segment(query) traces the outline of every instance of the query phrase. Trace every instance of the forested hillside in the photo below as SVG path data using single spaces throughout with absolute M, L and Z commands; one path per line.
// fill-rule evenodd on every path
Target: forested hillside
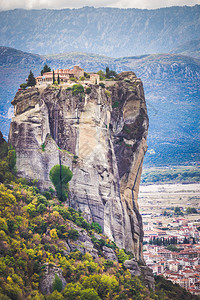
M 15 177 L 15 150 L 9 147 L 0 133 L 0 264 L 0 298 L 5 300 L 28 299 L 66 300 L 79 299 L 85 300 L 116 299 L 178 299 L 198 299 L 197 295 L 193 296 L 182 288 L 160 277 L 156 277 L 156 292 L 150 291 L 146 288 L 143 276 L 137 277 L 132 277 L 130 272 L 125 266 L 125 261 L 133 258 L 132 254 L 120 249 L 111 241 L 101 233 L 101 227 L 96 223 L 88 224 L 80 213 L 60 202 L 52 189 L 42 193 L 38 190 L 36 181 L 29 182 L 24 179 Z

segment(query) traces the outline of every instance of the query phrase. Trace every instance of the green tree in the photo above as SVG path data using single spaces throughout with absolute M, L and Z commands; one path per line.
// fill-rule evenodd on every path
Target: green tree
M 96 73 L 100 76 L 100 80 L 104 80 L 106 76 L 106 74 L 101 70 L 100 70 Z
M 55 77 L 54 70 L 53 71 L 53 84 L 54 84 L 56 80 L 55 81 Z
M 27 82 L 27 86 L 35 86 L 36 85 L 36 81 L 34 76 L 31 70 L 30 71 Z
M 58 73 L 58 76 L 57 81 L 59 85 L 60 83 L 60 77 Z
M 0 210 L 4 211 L 6 207 L 10 207 L 14 205 L 15 203 L 16 205 L 16 199 L 13 195 L 12 192 L 3 185 L 0 185 Z
M 54 292 L 55 291 L 57 290 L 59 292 L 63 291 L 62 290 L 62 281 L 56 273 L 55 276 L 52 286 Z
M 120 249 L 118 255 L 118 259 L 120 263 L 124 263 L 125 260 L 129 260 L 129 256 L 127 255 L 123 249 Z
M 109 77 L 109 73 L 110 71 L 108 65 L 106 68 L 106 76 L 107 80 Z
M 79 237 L 79 232 L 75 229 L 73 228 L 68 231 L 68 235 L 69 239 L 76 241 Z
M 186 213 L 189 214 L 196 214 L 197 212 L 196 208 L 190 207 L 189 207 L 186 209 Z
M 111 70 L 109 70 L 109 67 L 106 67 L 106 78 L 109 79 L 117 76 L 117 73 L 115 71 Z
M 62 165 L 55 165 L 50 171 L 50 179 L 52 182 L 56 190 L 58 197 L 60 201 L 64 201 L 67 199 L 68 195 L 68 183 L 72 178 L 73 174 L 71 170 L 67 167 Z
M 84 72 L 84 77 L 86 78 L 90 78 L 90 75 L 88 73 Z
M 101 299 L 98 295 L 98 294 L 94 289 L 90 288 L 83 290 L 80 292 L 80 300 L 101 300 Z
M 25 207 L 27 212 L 28 212 L 31 217 L 32 217 L 36 216 L 37 212 L 35 205 L 34 205 L 30 203 L 31 204 L 29 204 Z
M 93 229 L 98 233 L 102 233 L 102 227 L 96 222 L 92 222 L 91 225 L 92 230 Z
M 86 89 L 86 94 L 90 94 L 91 93 L 91 89 L 92 88 L 88 87 Z
M 69 300 L 71 300 L 78 299 L 80 295 L 82 287 L 81 287 L 80 283 L 68 283 L 65 288 L 64 291 L 64 297 Z
M 8 151 L 8 165 L 11 171 L 12 170 L 15 168 L 16 162 L 16 151 L 13 149 L 12 149 Z
M 21 84 L 20 85 L 20 89 L 21 87 L 24 91 L 26 89 L 27 85 L 27 83 L 23 83 Z
M 72 93 L 75 97 L 76 96 L 80 94 L 84 93 L 84 89 L 82 85 L 80 84 L 74 84 L 72 87 Z
M 51 72 L 51 69 L 46 63 L 41 71 L 41 76 L 45 73 L 47 72 Z

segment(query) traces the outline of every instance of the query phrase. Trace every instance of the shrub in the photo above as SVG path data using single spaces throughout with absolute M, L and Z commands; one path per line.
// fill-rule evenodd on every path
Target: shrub
M 119 104 L 119 102 L 117 101 L 115 101 L 112 106 L 112 108 L 118 108 Z
M 50 192 L 48 191 L 44 191 L 43 193 L 44 197 L 48 200 L 51 200 L 52 198 L 52 196 Z
M 88 288 L 89 289 L 82 290 L 80 293 L 80 300 L 101 300 L 101 299 L 98 295 L 98 294 L 94 289 Z
M 38 205 L 37 210 L 39 213 L 43 213 L 46 209 L 46 206 L 45 205 L 41 203 L 41 204 Z
M 96 73 L 100 76 L 100 80 L 104 80 L 106 75 L 105 74 L 102 70 L 100 70 Z
M 24 91 L 27 87 L 27 83 L 22 83 L 21 85 L 20 83 L 20 89 L 21 87 Z
M 117 254 L 118 258 L 118 259 L 120 263 L 124 263 L 125 260 L 129 260 L 129 256 L 127 255 L 123 249 L 120 249 L 118 255 Z
M 111 95 L 109 91 L 107 90 L 105 90 L 105 92 L 106 96 L 111 97 Z
M 84 77 L 86 78 L 90 78 L 90 75 L 88 73 L 84 72 Z
M 90 94 L 91 92 L 91 88 L 89 87 L 87 88 L 86 89 L 86 94 Z
M 113 261 L 107 260 L 106 260 L 103 265 L 104 265 L 104 267 L 106 270 L 111 267 L 113 267 Z
M 92 230 L 93 229 L 98 233 L 102 233 L 102 227 L 96 222 L 92 222 L 91 225 Z
M 80 94 L 84 93 L 84 89 L 82 85 L 80 84 L 74 84 L 72 87 L 72 93 L 75 97 L 76 96 Z
M 52 286 L 54 292 L 55 291 L 57 290 L 59 292 L 63 291 L 62 290 L 62 281 L 56 273 L 55 276 Z
M 66 91 L 67 90 L 68 91 L 73 89 L 71 87 L 67 87 Z
M 84 75 L 83 77 L 82 75 L 79 79 L 81 80 L 79 81 L 84 81 L 85 79 Z
M 51 300 L 64 300 L 64 298 L 61 293 L 56 290 L 51 294 L 49 295 L 44 299 Z M 36 299 L 38 300 L 42 299 L 40 298 Z
M 35 205 L 34 205 L 30 203 L 31 204 L 29 204 L 25 207 L 27 212 L 28 212 L 31 217 L 32 217 L 36 216 L 37 212 Z
M 100 82 L 99 85 L 100 86 L 103 88 L 105 88 L 105 84 L 102 82 Z
M 58 197 L 60 201 L 64 201 L 67 199 L 68 195 L 68 183 L 71 179 L 73 175 L 72 171 L 68 167 L 61 165 L 55 165 L 50 171 L 50 178 L 52 182 L 55 187 Z
M 48 202 L 45 196 L 41 195 L 38 195 L 37 198 L 38 202 L 44 204 L 46 207 L 48 204 Z
M 68 233 L 68 238 L 75 241 L 79 238 L 79 232 L 75 229 L 73 228 L 69 230 Z
M 71 77 L 70 80 L 76 82 L 78 80 L 74 77 Z
M 12 149 L 8 151 L 8 165 L 11 171 L 12 170 L 13 170 L 16 164 L 16 151 L 13 149 Z
M 80 283 L 68 283 L 65 288 L 64 291 L 64 296 L 66 299 L 71 300 L 78 299 L 80 295 L 81 290 L 81 286 Z
M 52 239 L 57 240 L 58 239 L 57 230 L 55 228 L 50 230 L 50 235 Z
M 9 283 L 9 284 L 6 285 L 5 289 L 7 294 L 11 299 L 16 300 L 21 299 L 22 297 L 22 291 L 19 287 L 18 285 Z

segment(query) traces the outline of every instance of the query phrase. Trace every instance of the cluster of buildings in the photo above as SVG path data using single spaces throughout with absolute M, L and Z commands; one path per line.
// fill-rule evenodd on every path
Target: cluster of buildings
M 78 66 L 74 66 L 72 70 L 68 69 L 58 69 L 54 71 L 54 76 L 56 81 L 57 80 L 59 75 L 59 79 L 61 84 L 70 83 L 70 79 L 74 78 L 78 80 L 82 77 L 83 79 L 84 75 L 84 69 Z M 53 71 L 50 72 L 47 72 L 45 73 L 41 76 L 37 76 L 36 79 L 36 85 L 40 86 L 41 85 L 53 84 Z M 95 73 L 88 73 L 89 77 L 90 78 L 85 78 L 84 82 L 95 84 L 99 84 L 99 75 Z
M 200 238 L 200 233 L 192 222 L 183 218 L 176 218 L 167 231 L 165 226 L 162 230 L 162 222 L 152 223 L 148 223 L 144 225 L 144 240 L 146 243 L 144 246 L 144 258 L 147 264 L 153 271 L 155 275 L 161 275 L 175 283 L 179 284 L 193 294 L 200 295 L 200 246 L 199 242 Z M 160 246 L 153 244 L 149 241 L 155 240 L 155 239 L 176 241 L 176 243 L 172 245 L 172 252 L 167 247 L 162 245 Z M 184 244 L 184 240 L 190 241 L 190 244 Z
M 144 242 L 145 242 L 149 243 L 151 239 L 152 240 L 158 238 L 171 239 L 175 238 L 178 244 L 179 243 L 183 243 L 186 238 L 189 242 L 194 242 L 200 240 L 200 231 L 197 230 L 197 225 L 193 222 L 185 218 L 179 217 L 173 219 L 173 221 L 168 221 L 170 222 L 166 225 L 164 227 L 162 221 L 159 220 L 154 222 L 148 222 L 144 223 L 143 230 L 144 228 Z
M 153 271 L 154 275 L 161 275 L 172 281 L 173 283 L 177 283 L 190 292 L 197 295 L 200 295 L 200 245 L 196 244 L 192 245 L 192 244 L 183 245 L 185 244 L 179 244 L 175 247 L 179 248 L 180 252 L 175 252 L 168 250 L 163 246 L 149 245 L 145 245 L 144 258 L 147 264 Z

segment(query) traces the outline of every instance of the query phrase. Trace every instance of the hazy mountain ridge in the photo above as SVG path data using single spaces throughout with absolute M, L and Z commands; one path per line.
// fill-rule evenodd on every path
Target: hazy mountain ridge
M 198 40 L 192 40 L 183 44 L 180 45 L 176 48 L 171 50 L 170 53 L 178 53 L 183 55 L 187 55 L 192 57 L 200 59 L 200 39 L 196 39 Z
M 188 41 L 200 38 L 200 6 L 196 5 L 192 7 L 171 7 L 152 10 L 132 9 L 104 8 L 85 7 L 78 9 L 46 10 L 26 10 L 18 9 L 0 12 L 0 45 L 12 47 L 26 51 L 43 54 L 56 53 L 75 51 L 92 52 L 117 57 L 122 56 L 139 55 L 142 53 L 166 53 Z
M 130 70 L 134 71 L 139 78 L 140 76 L 143 82 L 150 120 L 150 125 L 148 139 L 149 152 L 146 155 L 145 160 L 146 164 L 155 165 L 170 163 L 187 163 L 195 162 L 200 160 L 199 147 L 198 127 L 199 117 L 199 103 L 200 93 L 199 89 L 200 71 L 200 60 L 180 55 L 170 54 L 145 55 L 120 58 L 117 59 L 94 54 L 80 53 L 67 53 L 55 55 L 50 55 L 40 56 L 22 52 L 11 48 L 0 47 L 0 87 L 1 97 L 0 101 L 1 107 L 1 127 L 4 134 L 8 136 L 8 131 L 10 120 L 8 118 L 8 109 L 20 83 L 24 82 L 31 68 L 35 76 L 39 75 L 41 69 L 46 61 L 53 68 L 57 68 L 72 67 L 77 64 L 84 68 L 87 71 L 97 71 L 100 69 L 104 70 L 108 66 L 118 72 Z

